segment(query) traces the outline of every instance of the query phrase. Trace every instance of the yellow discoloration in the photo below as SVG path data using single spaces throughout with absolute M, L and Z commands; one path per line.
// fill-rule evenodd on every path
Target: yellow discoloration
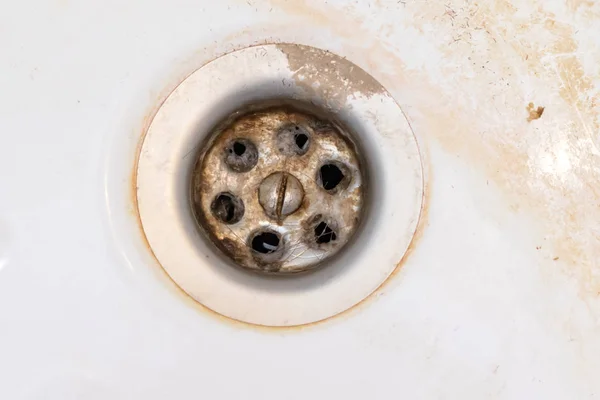
M 397 4 L 379 3 L 380 12 L 395 12 L 415 28 L 445 59 L 444 63 L 416 68 L 407 65 L 411 55 L 389 50 L 395 46 L 373 32 L 357 32 L 353 27 L 363 25 L 358 13 L 336 12 L 324 5 L 309 6 L 307 2 L 271 0 L 272 4 L 292 15 L 323 26 L 344 39 L 355 63 L 362 65 L 394 93 L 420 93 L 416 97 L 401 101 L 418 134 L 426 132 L 450 153 L 458 154 L 484 173 L 504 191 L 508 208 L 528 213 L 537 219 L 547 240 L 551 241 L 568 276 L 576 278 L 583 294 L 595 297 L 600 289 L 597 256 L 600 252 L 600 240 L 588 221 L 600 219 L 600 211 L 592 199 L 600 199 L 597 187 L 600 177 L 593 140 L 600 130 L 597 106 L 599 102 L 592 82 L 599 77 L 586 74 L 579 56 L 586 50 L 580 48 L 575 35 L 577 27 L 563 16 L 560 23 L 552 12 L 546 11 L 542 2 L 526 3 L 505 0 L 473 3 L 460 1 Z M 534 120 L 553 110 L 533 132 L 528 125 L 521 108 L 513 104 L 528 104 L 527 86 L 545 87 L 544 107 L 532 108 Z M 382 27 L 401 37 L 404 23 Z M 535 147 L 523 146 L 529 136 L 539 144 Z M 470 99 L 479 97 L 481 101 L 474 105 Z M 362 47 L 364 55 L 354 51 Z
M 595 144 L 600 131 L 600 113 L 597 87 L 598 73 L 586 69 L 583 57 L 590 49 L 577 34 L 579 27 L 592 22 L 598 5 L 586 0 L 567 0 L 564 14 L 549 10 L 550 5 L 542 1 L 524 2 L 514 0 L 471 2 L 456 0 L 445 2 L 375 2 L 371 10 L 394 21 L 369 31 L 360 12 L 349 6 L 341 10 L 320 2 L 268 0 L 269 5 L 296 21 L 328 31 L 343 43 L 343 54 L 371 74 L 396 96 L 421 142 L 437 143 L 448 153 L 458 155 L 500 189 L 508 210 L 535 218 L 544 251 L 552 252 L 542 270 L 546 273 L 559 272 L 563 278 L 574 281 L 581 298 L 592 309 L 597 308 L 600 289 L 600 237 L 594 225 L 600 219 L 599 154 Z M 397 39 L 408 31 L 418 36 L 419 43 L 444 60 L 438 63 L 419 63 Z M 427 224 L 427 207 L 422 212 L 416 236 L 403 260 L 409 256 Z M 250 29 L 235 36 L 250 38 L 254 32 Z M 527 106 L 532 98 L 544 106 Z M 528 110 L 529 118 L 524 117 L 524 108 Z

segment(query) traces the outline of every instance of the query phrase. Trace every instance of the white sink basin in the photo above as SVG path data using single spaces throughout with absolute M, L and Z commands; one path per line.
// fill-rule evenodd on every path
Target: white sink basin
M 309 398 L 378 399 L 585 399 L 600 394 L 600 69 L 600 2 L 583 0 L 385 1 L 252 0 L 204 1 L 33 1 L 4 3 L 0 18 L 0 318 L 0 399 L 305 399 Z M 264 43 L 298 43 L 331 51 L 364 69 L 392 95 L 410 125 L 421 155 L 424 187 L 423 203 L 409 249 L 386 266 L 397 266 L 384 284 L 359 304 L 324 321 L 292 327 L 255 326 L 221 316 L 184 294 L 163 270 L 139 225 L 135 173 L 140 144 L 160 105 L 188 75 L 225 53 Z

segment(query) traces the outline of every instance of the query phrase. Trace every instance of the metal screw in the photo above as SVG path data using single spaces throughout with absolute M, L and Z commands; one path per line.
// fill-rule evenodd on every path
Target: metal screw
M 293 213 L 300 207 L 304 196 L 304 191 L 302 185 L 298 179 L 289 173 L 283 172 L 275 172 L 264 179 L 260 185 L 259 190 L 259 201 L 265 212 L 268 216 L 275 219 L 280 223 L 284 217 Z

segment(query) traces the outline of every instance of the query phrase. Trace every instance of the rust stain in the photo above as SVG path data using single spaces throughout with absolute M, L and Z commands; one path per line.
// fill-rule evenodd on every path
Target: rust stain
M 155 266 L 154 270 L 159 278 L 165 282 L 168 289 L 175 295 L 181 298 L 186 304 L 208 316 L 216 319 L 217 321 L 229 324 L 235 327 L 251 327 L 270 331 L 271 327 L 267 327 L 248 323 L 230 318 L 219 313 L 205 306 L 194 299 L 178 285 L 170 276 L 162 266 L 155 254 L 147 238 L 139 213 L 137 194 L 137 180 L 139 160 L 141 149 L 148 130 L 157 112 L 169 96 L 195 69 L 193 69 L 178 78 L 176 84 L 166 88 L 157 96 L 156 101 L 142 120 L 139 139 L 135 152 L 136 155 L 133 163 L 130 178 L 130 191 L 129 195 L 131 206 L 128 210 L 135 219 L 136 224 L 139 230 L 142 241 L 149 254 L 155 260 Z M 196 66 L 199 68 L 206 63 Z
M 545 108 L 540 106 L 536 108 L 532 102 L 530 102 L 527 107 L 526 109 L 528 113 L 528 116 L 527 121 L 530 122 L 539 119 L 542 115 L 544 111 Z
M 597 112 L 592 106 L 598 97 L 593 90 L 592 78 L 586 74 L 578 57 L 579 48 L 574 36 L 576 28 L 564 22 L 557 22 L 552 14 L 538 10 L 531 18 L 527 24 L 517 25 L 513 31 L 508 30 L 501 38 L 516 51 L 526 48 L 529 54 L 528 65 L 529 71 L 539 77 L 545 76 L 556 77 L 551 83 L 570 112 L 569 116 L 553 122 L 560 124 L 559 129 L 546 125 L 544 130 L 549 133 L 554 131 L 556 136 L 545 141 L 556 163 L 561 158 L 569 157 L 571 166 L 568 174 L 558 180 L 555 171 L 543 172 L 532 168 L 531 154 L 520 155 L 528 162 L 515 172 L 521 175 L 520 180 L 525 186 L 521 196 L 534 195 L 529 199 L 520 202 L 534 206 L 534 213 L 547 222 L 547 235 L 566 266 L 565 274 L 576 278 L 580 286 L 580 293 L 584 301 L 591 301 L 596 298 L 600 281 L 592 271 L 598 268 L 595 254 L 599 254 L 598 236 L 588 228 L 590 215 L 599 215 L 592 202 L 583 199 L 599 198 L 596 183 L 600 177 L 596 168 L 589 168 L 598 162 L 592 152 L 593 145 L 590 140 L 600 129 Z M 530 116 L 537 120 L 542 114 L 544 109 L 537 107 Z M 532 190 L 531 179 L 546 185 L 538 190 Z M 506 184 L 515 183 L 515 176 L 503 178 Z M 534 30 L 544 27 L 544 34 L 533 35 Z M 552 150 L 559 143 L 563 149 Z M 537 41 L 532 41 L 531 37 L 537 37 Z M 519 145 L 515 140 L 514 147 Z
M 459 155 L 481 171 L 503 191 L 506 205 L 517 212 L 526 211 L 538 221 L 543 236 L 562 262 L 555 265 L 567 276 L 574 279 L 579 285 L 581 298 L 587 302 L 597 299 L 600 288 L 597 256 L 600 252 L 600 239 L 592 223 L 600 218 L 600 212 L 595 205 L 600 198 L 598 158 L 593 152 L 593 135 L 600 131 L 597 106 L 600 102 L 594 91 L 593 77 L 585 72 L 578 52 L 582 51 L 574 37 L 576 30 L 573 25 L 557 21 L 554 15 L 545 11 L 541 2 L 537 2 L 515 14 L 515 7 L 506 1 L 496 4 L 492 2 L 470 3 L 457 0 L 449 1 L 453 13 L 442 18 L 447 8 L 442 4 L 399 4 L 398 8 L 413 18 L 416 32 L 435 45 L 438 51 L 464 67 L 459 74 L 448 65 L 438 66 L 441 73 L 447 68 L 453 80 L 432 81 L 430 74 L 423 68 L 409 68 L 393 43 L 373 32 L 365 32 L 354 29 L 364 23 L 362 19 L 332 6 L 311 6 L 299 1 L 270 0 L 271 4 L 306 24 L 323 27 L 344 41 L 344 47 L 357 65 L 362 65 L 390 90 L 399 93 L 423 93 L 419 97 L 404 99 L 400 104 L 409 104 L 408 115 L 420 132 L 425 132 L 448 152 Z M 519 100 L 519 104 L 526 104 L 521 79 L 543 80 L 552 98 L 545 106 L 566 110 L 563 114 L 553 112 L 536 124 L 536 136 L 540 141 L 533 154 L 523 142 L 533 127 L 522 118 L 523 109 L 501 101 L 505 97 Z M 428 219 L 427 195 L 425 195 L 417 230 L 409 248 L 395 272 L 409 259 L 424 234 Z M 497 98 L 497 110 L 474 108 L 470 101 L 474 93 L 487 100 Z M 547 154 L 553 163 L 549 171 L 541 168 L 538 157 Z M 311 327 L 348 313 L 364 304 L 365 300 L 348 310 L 328 319 L 299 327 Z M 402 35 L 402 25 L 380 28 L 397 35 Z M 564 174 L 556 173 L 556 162 L 567 159 Z M 575 8 L 581 10 L 586 2 L 571 1 Z M 507 53 L 518 54 L 523 63 L 515 63 L 516 57 L 507 57 Z M 269 332 L 296 328 L 264 328 Z M 430 30 L 423 26 L 422 21 L 429 21 Z M 441 40 L 447 36 L 454 38 L 446 43 Z M 253 33 L 246 31 L 239 34 L 249 36 Z M 196 306 L 204 307 L 192 300 Z
M 594 1 L 590 0 L 567 0 L 566 3 L 570 10 L 572 11 L 576 11 L 580 8 L 590 8 L 590 9 L 594 7 Z
M 399 274 L 403 267 L 409 260 L 421 242 L 429 225 L 429 205 L 431 197 L 431 186 L 430 182 L 432 178 L 432 173 L 430 168 L 424 169 L 424 176 L 422 202 L 421 209 L 416 228 L 411 241 L 405 253 L 390 276 L 382 284 L 374 293 L 380 293 L 393 282 L 394 278 Z M 421 151 L 422 160 L 425 160 L 422 153 Z M 370 298 L 368 297 L 365 301 Z
M 600 197 L 598 185 L 600 178 L 593 141 L 600 130 L 599 101 L 592 79 L 599 79 L 585 71 L 578 55 L 586 49 L 580 49 L 576 37 L 577 27 L 594 20 L 581 13 L 577 24 L 558 21 L 554 15 L 544 9 L 545 3 L 536 1 L 518 8 L 510 1 L 469 2 L 458 0 L 436 3 L 384 6 L 379 3 L 380 11 L 407 15 L 404 23 L 381 27 L 375 31 L 355 30 L 356 25 L 365 27 L 364 21 L 348 8 L 341 10 L 329 5 L 296 1 L 270 0 L 271 4 L 295 18 L 327 30 L 344 41 L 344 49 L 353 62 L 362 65 L 393 93 L 417 93 L 421 95 L 399 102 L 410 105 L 408 113 L 421 132 L 425 132 L 448 152 L 459 155 L 483 172 L 503 191 L 507 207 L 534 216 L 547 240 L 563 262 L 559 266 L 565 275 L 578 281 L 583 301 L 594 301 L 600 289 L 597 255 L 600 251 L 600 238 L 589 222 L 600 218 L 600 212 L 595 205 Z M 426 68 L 409 67 L 394 43 L 379 33 L 385 31 L 398 38 L 412 21 L 415 30 L 450 61 L 431 66 L 443 77 L 434 81 Z M 560 111 L 535 126 L 540 131 L 534 136 L 516 103 L 526 104 L 523 84 L 529 80 L 543 81 L 553 109 Z M 491 99 L 494 107 L 473 106 L 471 98 Z M 527 137 L 538 139 L 539 146 L 524 145 Z M 560 21 L 574 21 L 571 15 L 564 15 Z M 534 110 L 539 117 L 543 110 Z

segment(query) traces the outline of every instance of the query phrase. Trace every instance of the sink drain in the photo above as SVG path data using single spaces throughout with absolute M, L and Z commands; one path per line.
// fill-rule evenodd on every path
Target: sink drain
M 307 113 L 285 107 L 272 107 L 267 109 L 244 114 L 220 126 L 210 135 L 207 146 L 200 151 L 199 160 L 193 172 L 192 185 L 193 208 L 199 224 L 217 247 L 241 267 L 267 273 L 294 273 L 307 271 L 321 264 L 338 252 L 350 241 L 360 222 L 364 200 L 363 175 L 356 147 L 347 133 L 337 124 Z
M 403 113 L 388 92 L 362 69 L 336 54 L 305 46 L 281 44 L 251 47 L 226 54 L 200 68 L 183 81 L 161 105 L 144 138 L 139 155 L 136 182 L 139 215 L 146 238 L 157 260 L 177 285 L 199 303 L 227 317 L 259 325 L 286 326 L 306 324 L 328 318 L 354 306 L 375 291 L 397 267 L 412 239 L 419 217 L 423 193 L 423 176 L 417 144 Z

